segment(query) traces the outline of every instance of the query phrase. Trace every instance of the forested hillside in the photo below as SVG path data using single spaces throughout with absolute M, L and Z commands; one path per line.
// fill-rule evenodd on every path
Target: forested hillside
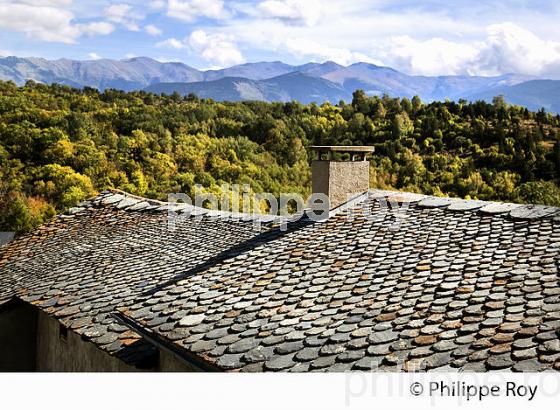
M 309 159 L 306 147 L 311 144 L 375 145 L 376 154 L 372 161 L 371 187 L 392 188 L 430 194 L 560 205 L 560 117 L 543 112 L 533 113 L 523 108 L 507 105 L 499 98 L 493 104 L 453 102 L 423 104 L 419 98 L 408 99 L 369 97 L 357 90 L 350 105 L 246 102 L 219 103 L 190 96 L 159 96 L 143 92 L 99 91 L 89 88 L 82 90 L 56 85 L 28 83 L 22 88 L 10 82 L 0 82 L 0 231 L 25 232 L 68 207 L 104 188 L 119 188 L 135 194 L 163 199 L 171 192 L 193 193 L 194 184 L 199 184 L 216 193 L 223 182 L 249 184 L 255 192 L 288 192 L 309 193 Z

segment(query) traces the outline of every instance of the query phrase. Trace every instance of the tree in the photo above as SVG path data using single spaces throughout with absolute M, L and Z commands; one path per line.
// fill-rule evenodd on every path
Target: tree
M 496 111 L 500 110 L 501 109 L 506 109 L 507 107 L 507 103 L 504 96 L 503 95 L 499 95 L 494 97 L 493 96 L 492 103 Z
M 419 96 L 417 95 L 415 95 L 412 99 L 412 104 L 414 112 L 417 112 L 422 106 L 422 102 Z
M 414 110 L 413 109 L 413 105 L 410 100 L 406 97 L 404 97 L 401 101 L 401 106 L 403 111 L 409 114 L 412 114 Z
M 406 136 L 410 133 L 414 131 L 414 127 L 412 122 L 406 112 L 401 112 L 403 113 L 396 114 L 393 119 L 392 124 L 392 130 L 394 138 L 400 138 Z
M 518 202 L 536 204 L 542 204 L 554 206 L 560 206 L 560 189 L 557 185 L 550 181 L 531 181 L 520 185 L 515 192 L 515 200 Z
M 11 231 L 17 234 L 27 232 L 37 226 L 47 221 L 55 215 L 55 211 L 54 207 L 44 200 L 36 197 L 27 198 L 22 193 L 13 193 L 6 197 L 0 200 L 0 231 Z
M 356 111 L 360 112 L 363 114 L 368 114 L 369 110 L 369 103 L 368 98 L 366 94 L 363 90 L 359 89 L 355 91 L 354 91 L 352 95 L 352 105 Z
M 72 168 L 55 164 L 51 164 L 40 168 L 39 173 L 43 176 L 35 185 L 35 192 L 53 202 L 60 204 L 59 210 L 73 206 L 78 202 L 94 195 L 95 191 L 89 177 L 75 172 Z

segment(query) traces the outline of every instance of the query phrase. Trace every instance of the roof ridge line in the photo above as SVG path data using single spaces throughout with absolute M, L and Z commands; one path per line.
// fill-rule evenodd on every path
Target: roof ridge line
M 190 216 L 198 216 L 247 221 L 248 222 L 252 221 L 262 223 L 278 224 L 286 222 L 290 223 L 301 219 L 302 214 L 287 215 L 289 216 L 240 212 L 235 212 L 223 210 L 212 210 L 189 204 L 157 200 L 135 195 L 119 189 L 108 189 L 101 192 L 97 195 L 79 203 L 65 212 L 63 217 L 70 217 L 78 214 L 84 211 L 91 206 L 100 206 L 111 207 L 126 211 L 158 211 L 162 212 L 177 211 L 177 213 Z
M 421 208 L 432 209 L 436 208 L 453 212 L 479 212 L 483 214 L 510 217 L 516 220 L 534 220 L 550 218 L 560 219 L 560 207 L 534 204 L 518 204 L 506 202 L 475 200 L 450 197 L 443 197 L 400 191 L 373 189 L 369 190 L 357 196 L 330 210 L 326 220 L 362 203 L 368 198 L 377 199 L 383 198 L 401 203 L 415 203 Z M 309 210 L 304 209 L 302 214 L 295 214 L 290 216 L 239 212 L 235 212 L 224 210 L 211 210 L 194 205 L 165 201 L 156 200 L 136 195 L 117 189 L 103 190 L 96 196 L 80 203 L 76 206 L 66 211 L 64 217 L 72 216 L 84 211 L 91 206 L 110 206 L 125 211 L 160 211 L 164 212 L 175 211 L 180 214 L 246 221 L 275 224 L 296 222 Z
M 397 191 L 369 189 L 368 194 L 374 199 L 385 198 L 389 200 L 393 199 L 401 203 L 416 203 L 420 208 L 432 209 L 436 208 L 452 212 L 467 212 L 465 211 L 479 212 L 486 215 L 492 215 L 509 217 L 515 220 L 528 220 L 528 221 L 551 218 L 560 220 L 560 207 L 534 204 L 519 204 L 507 202 L 475 200 L 450 197 L 440 197 L 429 195 Z

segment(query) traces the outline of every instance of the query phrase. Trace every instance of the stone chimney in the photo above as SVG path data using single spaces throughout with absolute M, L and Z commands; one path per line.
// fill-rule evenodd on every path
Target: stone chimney
M 374 147 L 366 146 L 312 146 L 311 148 L 316 154 L 316 159 L 312 161 L 312 192 L 325 194 L 329 197 L 331 209 L 337 207 L 352 198 L 366 192 L 369 188 L 369 161 L 366 160 L 367 155 L 374 152 Z M 335 153 L 340 154 L 349 154 L 349 160 L 337 160 L 333 157 Z

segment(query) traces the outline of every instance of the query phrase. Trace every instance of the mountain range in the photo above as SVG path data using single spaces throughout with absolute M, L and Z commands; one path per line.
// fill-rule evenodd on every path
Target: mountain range
M 182 94 L 194 93 L 203 98 L 232 101 L 248 100 L 281 101 L 297 100 L 303 103 L 329 101 L 336 103 L 342 99 L 350 102 L 354 90 L 362 89 L 371 95 L 387 94 L 391 96 L 410 97 L 418 95 L 425 101 L 450 99 L 483 100 L 491 101 L 495 95 L 504 95 L 508 102 L 536 110 L 542 107 L 552 112 L 560 112 L 560 81 L 539 79 L 517 74 L 508 74 L 492 77 L 470 76 L 412 76 L 390 68 L 366 63 L 356 63 L 345 67 L 334 62 L 310 63 L 296 66 L 277 61 L 241 64 L 226 69 L 201 71 L 180 62 L 162 62 L 146 57 L 138 57 L 125 60 L 114 60 L 106 59 L 83 61 L 65 59 L 49 60 L 38 58 L 23 58 L 11 56 L 0 58 L 0 80 L 11 80 L 20 85 L 30 79 L 44 83 L 58 83 L 78 87 L 90 86 L 100 89 L 113 88 L 129 91 L 134 90 L 144 90 L 157 93 L 172 93 L 176 91 Z

